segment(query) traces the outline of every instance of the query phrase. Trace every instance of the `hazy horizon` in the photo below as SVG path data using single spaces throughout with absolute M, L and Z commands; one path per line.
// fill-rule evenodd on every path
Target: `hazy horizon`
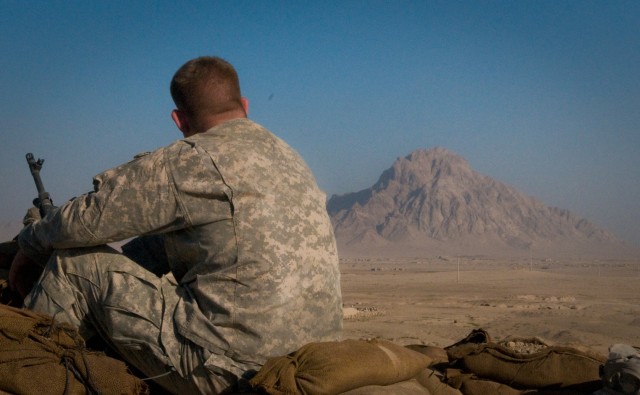
M 418 149 L 442 146 L 464 157 L 473 169 L 514 187 L 550 206 L 566 209 L 633 245 L 640 246 L 640 34 L 640 3 L 633 1 L 496 1 L 482 2 L 420 1 L 322 2 L 317 4 L 278 2 L 122 2 L 7 2 L 0 4 L 0 47 L 2 54 L 0 125 L 3 140 L 0 149 L 0 221 L 20 221 L 36 192 L 24 156 L 28 151 L 45 160 L 42 177 L 56 204 L 91 189 L 93 176 L 132 158 L 136 153 L 155 149 L 181 137 L 168 115 L 173 108 L 167 88 L 172 75 L 187 59 L 202 55 L 219 55 L 237 67 L 244 95 L 250 100 L 250 117 L 290 143 L 306 159 L 328 197 L 369 188 L 396 158 Z

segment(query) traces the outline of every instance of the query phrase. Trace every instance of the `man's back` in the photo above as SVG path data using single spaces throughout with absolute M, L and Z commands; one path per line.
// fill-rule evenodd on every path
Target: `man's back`
M 310 341 L 339 339 L 342 322 L 342 313 L 338 260 L 332 229 L 325 208 L 325 196 L 318 188 L 311 173 L 298 154 L 282 141 L 260 126 L 246 119 L 231 121 L 186 139 L 187 146 L 180 147 L 181 154 L 195 150 L 200 160 L 180 161 L 169 159 L 172 176 L 180 201 L 196 226 L 165 235 L 165 244 L 172 269 L 185 290 L 175 316 L 180 331 L 186 337 L 208 349 L 218 350 L 235 359 L 263 362 L 266 357 L 290 352 Z M 198 224 L 196 218 L 210 217 L 204 210 L 218 210 L 221 214 L 212 222 Z M 189 205 L 191 195 L 210 194 L 211 207 L 202 207 L 202 199 L 195 198 L 193 207 Z M 211 190 L 200 177 L 216 180 Z M 228 212 L 220 208 L 227 204 Z

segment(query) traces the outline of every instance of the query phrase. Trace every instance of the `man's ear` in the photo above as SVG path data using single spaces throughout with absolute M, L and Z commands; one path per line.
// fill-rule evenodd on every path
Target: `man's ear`
M 179 110 L 176 109 L 172 111 L 171 115 L 172 119 L 179 130 L 186 136 L 188 132 L 189 128 L 188 121 L 186 116 L 185 113 Z
M 249 113 L 249 101 L 247 98 L 243 97 L 241 99 L 242 106 L 244 110 L 246 115 L 250 114 Z

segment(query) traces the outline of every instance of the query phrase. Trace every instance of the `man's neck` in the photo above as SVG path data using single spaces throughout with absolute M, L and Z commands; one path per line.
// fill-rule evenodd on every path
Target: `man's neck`
M 196 134 L 205 132 L 210 129 L 217 126 L 232 120 L 239 119 L 245 119 L 247 118 L 246 114 L 242 111 L 235 110 L 227 112 L 210 116 L 205 119 L 197 128 L 195 128 L 196 131 L 187 135 L 183 133 L 185 138 Z

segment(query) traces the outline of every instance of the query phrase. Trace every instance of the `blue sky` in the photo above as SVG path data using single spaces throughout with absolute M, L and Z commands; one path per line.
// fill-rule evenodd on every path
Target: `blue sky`
M 188 59 L 202 55 L 218 55 L 232 62 L 239 71 L 244 95 L 250 99 L 250 116 L 290 143 L 305 157 L 328 196 L 369 188 L 392 162 L 416 149 L 442 146 L 462 155 L 478 171 L 513 186 L 551 206 L 566 208 L 632 243 L 640 246 L 640 1 L 325 1 L 321 2 L 267 1 L 215 1 L 193 2 L 157 1 L 5 1 L 0 2 L 0 204 L 0 220 L 20 219 L 36 192 L 23 155 L 29 152 L 46 159 L 42 176 L 56 203 L 91 189 L 91 177 L 130 158 L 135 154 L 165 145 L 180 137 L 169 116 L 173 106 L 168 93 L 169 81 L 176 69 Z

